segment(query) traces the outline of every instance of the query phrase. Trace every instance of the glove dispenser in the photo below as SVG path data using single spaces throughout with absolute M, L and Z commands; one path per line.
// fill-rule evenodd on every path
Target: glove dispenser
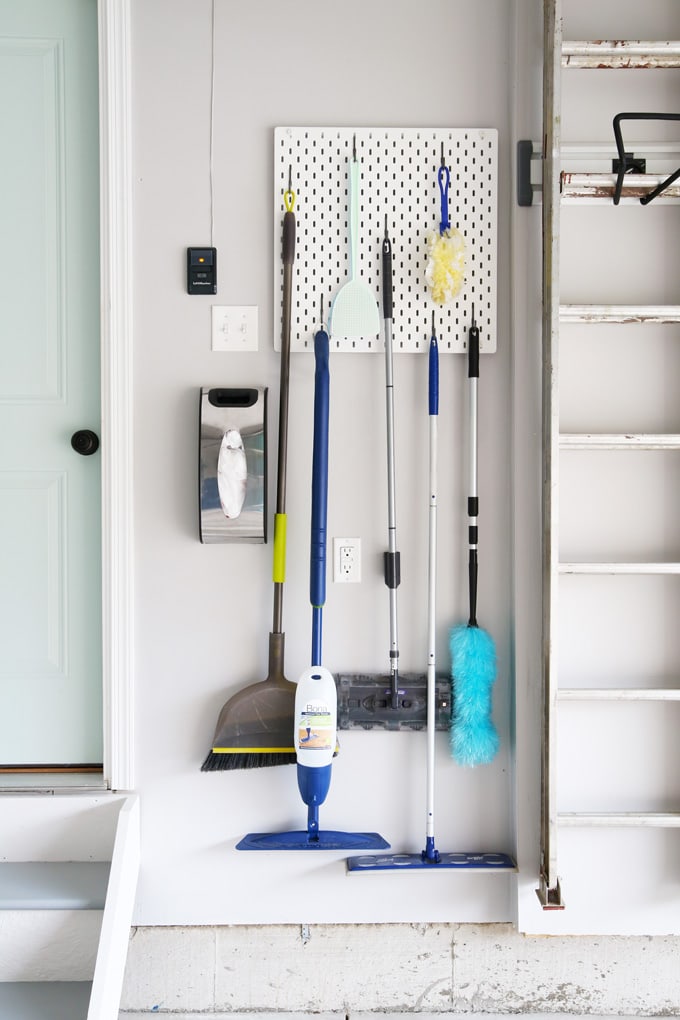
M 266 428 L 267 388 L 237 388 L 202 388 L 200 402 L 199 489 L 200 542 L 207 544 L 230 542 L 266 543 Z

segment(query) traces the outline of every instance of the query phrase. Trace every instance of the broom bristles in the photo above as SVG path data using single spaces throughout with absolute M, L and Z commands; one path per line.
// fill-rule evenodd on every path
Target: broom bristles
M 470 767 L 491 762 L 499 749 L 499 738 L 491 717 L 491 692 L 496 676 L 496 652 L 493 640 L 487 632 L 476 626 L 462 625 L 451 630 L 450 647 L 452 662 L 452 691 L 453 713 L 451 732 L 451 752 L 458 764 Z

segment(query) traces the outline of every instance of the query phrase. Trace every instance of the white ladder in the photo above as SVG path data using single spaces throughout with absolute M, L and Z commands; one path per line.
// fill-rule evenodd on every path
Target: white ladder
M 564 908 L 559 876 L 558 841 L 561 826 L 680 827 L 680 812 L 559 811 L 556 745 L 561 704 L 571 702 L 668 702 L 680 700 L 680 690 L 657 687 L 561 687 L 558 674 L 559 588 L 563 575 L 607 574 L 611 575 L 680 574 L 680 562 L 562 562 L 559 544 L 560 452 L 565 450 L 680 451 L 680 434 L 615 433 L 561 433 L 559 362 L 561 325 L 572 322 L 587 330 L 597 323 L 644 324 L 680 322 L 680 306 L 560 304 L 560 209 L 567 202 L 612 202 L 617 174 L 609 172 L 586 172 L 564 168 L 579 161 L 611 160 L 617 149 L 609 145 L 561 145 L 562 114 L 561 77 L 572 68 L 637 69 L 680 67 L 680 42 L 608 41 L 564 41 L 562 37 L 562 0 L 544 0 L 543 148 L 542 161 L 543 293 L 543 514 L 543 661 L 544 673 L 542 781 L 541 788 L 541 852 L 538 897 L 545 910 Z M 662 181 L 666 174 L 625 174 L 621 204 L 636 204 Z M 652 157 L 678 159 L 678 147 L 657 143 L 645 146 Z M 677 203 L 680 198 L 680 182 L 676 181 L 654 202 Z

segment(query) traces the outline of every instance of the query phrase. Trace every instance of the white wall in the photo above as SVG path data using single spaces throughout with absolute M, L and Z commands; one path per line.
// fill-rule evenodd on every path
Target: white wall
M 266 674 L 267 638 L 271 623 L 271 545 L 202 547 L 198 542 L 196 479 L 198 391 L 202 385 L 268 385 L 270 398 L 270 465 L 274 468 L 279 367 L 272 340 L 281 327 L 273 308 L 273 130 L 276 125 L 495 127 L 500 131 L 498 354 L 483 358 L 481 392 L 481 550 L 479 618 L 498 643 L 499 669 L 494 712 L 503 746 L 494 765 L 469 772 L 451 762 L 446 734 L 437 734 L 437 840 L 440 850 L 514 850 L 510 740 L 512 623 L 510 569 L 509 93 L 511 6 L 499 0 L 478 5 L 441 0 L 330 4 L 314 2 L 236 4 L 215 0 L 214 242 L 218 250 L 220 304 L 257 304 L 260 312 L 260 349 L 256 355 L 215 354 L 210 351 L 210 300 L 184 293 L 184 248 L 210 242 L 209 151 L 211 4 L 141 0 L 133 5 L 136 303 L 135 312 L 138 784 L 143 806 L 143 861 L 136 914 L 139 924 L 404 921 L 511 919 L 514 880 L 506 875 L 468 877 L 451 874 L 346 878 L 343 854 L 239 855 L 232 847 L 245 832 L 305 827 L 293 768 L 200 774 L 220 707 L 229 695 Z M 387 540 L 384 361 L 381 355 L 333 356 L 329 533 L 362 537 L 364 578 L 360 586 L 329 586 L 325 616 L 324 661 L 335 671 L 385 671 L 388 664 L 388 599 L 380 565 Z M 382 832 L 396 850 L 419 851 L 424 846 L 424 734 L 350 733 L 344 736 L 321 826 Z M 399 633 L 402 669 L 424 671 L 426 663 L 427 443 L 426 358 L 404 354 L 395 364 L 398 544 L 402 554 Z M 464 473 L 465 359 L 442 356 L 440 423 L 440 562 L 438 652 L 441 669 L 447 671 L 449 626 L 467 618 L 467 565 Z M 288 569 L 284 603 L 287 675 L 294 679 L 308 663 L 311 619 L 307 596 L 313 358 L 300 354 L 292 358 L 288 496 Z M 302 216 L 306 181 L 295 180 Z
M 184 248 L 210 240 L 211 4 L 140 0 L 132 6 L 135 135 L 137 671 L 138 782 L 143 812 L 143 857 L 136 916 L 138 925 L 221 925 L 518 922 L 524 932 L 675 933 L 677 835 L 665 832 L 650 847 L 644 834 L 573 835 L 562 841 L 568 910 L 543 913 L 537 901 L 541 732 L 541 606 L 540 207 L 519 210 L 514 202 L 514 140 L 541 137 L 541 5 L 539 0 L 439 0 L 327 4 L 215 3 L 214 242 L 218 249 L 220 303 L 260 307 L 260 350 L 246 356 L 210 352 L 210 299 L 187 297 L 184 286 Z M 291 768 L 200 774 L 219 710 L 227 697 L 266 674 L 267 637 L 271 622 L 271 545 L 205 547 L 198 544 L 196 482 L 198 390 L 202 385 L 268 385 L 270 400 L 270 464 L 274 466 L 279 368 L 272 340 L 281 328 L 273 304 L 273 129 L 280 125 L 495 127 L 499 132 L 498 351 L 481 359 L 480 622 L 494 635 L 500 659 L 493 711 L 503 746 L 493 765 L 469 773 L 451 762 L 444 733 L 437 736 L 437 841 L 441 850 L 516 850 L 520 876 L 398 875 L 346 877 L 342 854 L 238 854 L 232 847 L 245 832 L 303 828 L 305 815 Z M 364 560 L 361 586 L 329 586 L 325 617 L 325 661 L 333 671 L 385 671 L 388 659 L 388 602 L 380 563 L 386 543 L 384 364 L 380 355 L 333 356 L 329 533 L 361 536 Z M 424 837 L 424 735 L 349 732 L 343 738 L 321 824 L 332 828 L 381 831 L 397 850 L 420 851 Z M 426 456 L 425 358 L 406 354 L 396 358 L 398 543 L 403 557 L 399 594 L 402 668 L 424 670 L 426 587 Z M 438 659 L 447 669 L 449 627 L 467 616 L 464 475 L 465 359 L 446 355 L 441 364 Z M 287 675 L 294 679 L 308 662 L 311 618 L 307 590 L 313 360 L 309 354 L 292 356 L 288 499 L 289 536 L 284 618 Z M 623 37 L 678 37 L 672 0 L 646 5 L 597 4 L 570 0 L 569 36 L 604 38 L 615 20 Z M 586 90 L 579 100 L 589 119 L 570 123 L 572 135 L 601 133 Z M 672 300 L 673 273 L 664 275 L 664 301 Z M 301 214 L 306 181 L 295 180 Z M 589 774 L 575 772 L 577 780 L 588 789 Z

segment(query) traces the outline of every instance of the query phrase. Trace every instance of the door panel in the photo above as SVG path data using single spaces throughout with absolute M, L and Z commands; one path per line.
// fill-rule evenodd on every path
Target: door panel
M 99 308 L 97 0 L 0 0 L 0 134 L 4 154 L 0 166 L 0 218 L 3 240 L 0 250 L 0 563 L 0 765 L 93 763 L 102 761 L 100 506 L 99 453 L 83 458 L 70 447 L 71 434 L 82 427 L 99 432 Z

